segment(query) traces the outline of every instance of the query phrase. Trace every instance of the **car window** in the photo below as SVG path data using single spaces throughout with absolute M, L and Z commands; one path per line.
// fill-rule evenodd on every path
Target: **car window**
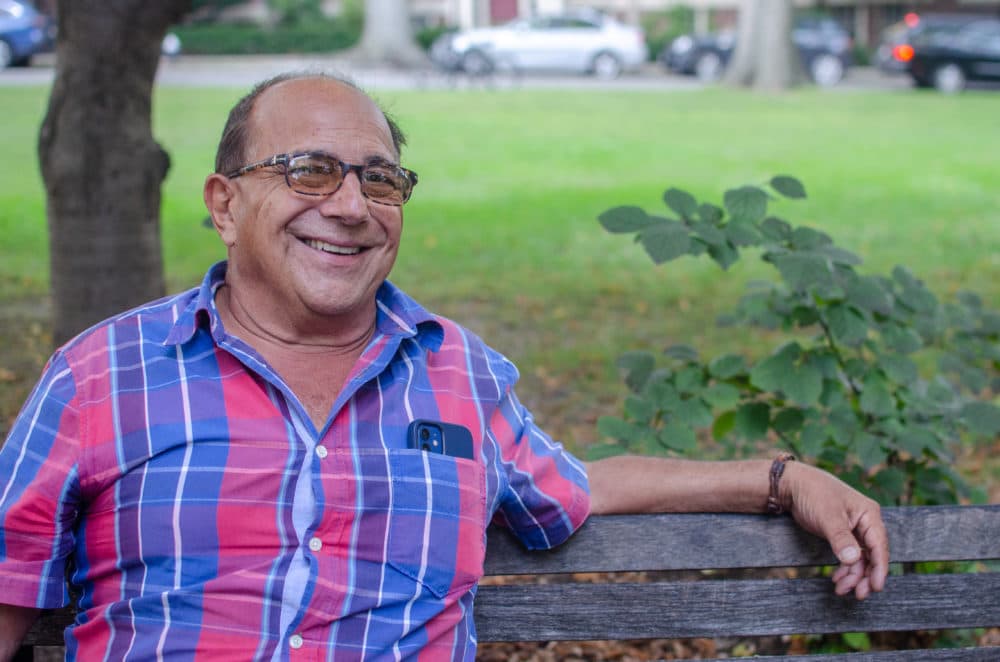
M 1000 53 L 1000 23 L 984 23 L 972 23 L 956 37 L 956 46 L 965 50 L 977 51 L 989 53 Z

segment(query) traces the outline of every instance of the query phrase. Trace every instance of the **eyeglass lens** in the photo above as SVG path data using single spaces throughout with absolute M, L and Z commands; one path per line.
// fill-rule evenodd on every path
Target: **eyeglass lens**
M 291 158 L 285 167 L 288 184 L 294 191 L 309 195 L 328 195 L 339 189 L 346 175 L 341 163 L 335 159 L 318 155 L 302 155 Z M 399 205 L 407 200 L 412 186 L 408 178 L 393 165 L 372 164 L 364 166 L 359 175 L 362 193 L 369 199 L 386 204 Z

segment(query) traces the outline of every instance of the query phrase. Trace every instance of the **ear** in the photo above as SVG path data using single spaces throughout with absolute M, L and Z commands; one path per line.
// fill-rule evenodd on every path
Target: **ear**
M 211 218 L 213 226 L 226 246 L 231 249 L 236 243 L 237 232 L 234 208 L 237 192 L 231 181 L 217 172 L 206 177 L 203 192 L 204 201 Z

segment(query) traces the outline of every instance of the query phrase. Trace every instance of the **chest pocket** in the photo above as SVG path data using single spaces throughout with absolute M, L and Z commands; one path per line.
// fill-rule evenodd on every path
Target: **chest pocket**
M 482 576 L 485 550 L 486 502 L 484 469 L 480 462 L 414 450 L 390 450 L 389 457 L 391 476 L 391 506 L 387 552 L 389 565 L 424 586 L 439 598 L 455 591 L 465 591 Z

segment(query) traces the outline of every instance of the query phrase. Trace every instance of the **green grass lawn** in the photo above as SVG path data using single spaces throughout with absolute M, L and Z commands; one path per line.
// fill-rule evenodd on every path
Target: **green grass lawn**
M 688 342 L 713 353 L 724 350 L 760 352 L 772 345 L 767 337 L 714 327 L 713 320 L 739 296 L 747 279 L 773 275 L 754 259 L 744 259 L 727 275 L 706 260 L 688 258 L 656 268 L 628 238 L 605 234 L 595 217 L 607 208 L 625 203 L 665 212 L 660 196 L 674 185 L 718 203 L 725 189 L 788 173 L 801 178 L 810 194 L 805 202 L 781 202 L 775 211 L 789 222 L 817 227 L 865 258 L 868 271 L 884 273 L 897 263 L 907 264 L 943 296 L 965 287 L 980 292 L 993 307 L 1000 303 L 1000 98 L 988 92 L 949 97 L 919 92 L 827 92 L 808 90 L 774 96 L 715 89 L 691 92 L 630 92 L 490 90 L 393 92 L 377 95 L 409 135 L 403 163 L 420 174 L 420 183 L 406 209 L 405 243 L 392 279 L 431 307 L 464 322 L 517 362 L 522 372 L 521 397 L 535 409 L 541 422 L 574 444 L 593 442 L 596 416 L 616 411 L 624 393 L 611 363 L 622 350 Z M 202 227 L 201 191 L 228 108 L 243 90 L 159 88 L 155 96 L 154 133 L 171 154 L 173 164 L 164 188 L 162 224 L 167 277 L 172 290 L 191 286 L 223 252 L 211 231 Z M 0 308 L 45 295 L 48 265 L 43 196 L 34 149 L 48 88 L 0 88 L 0 144 L 6 146 L 0 196 Z M 20 372 L 0 389 L 25 388 Z

